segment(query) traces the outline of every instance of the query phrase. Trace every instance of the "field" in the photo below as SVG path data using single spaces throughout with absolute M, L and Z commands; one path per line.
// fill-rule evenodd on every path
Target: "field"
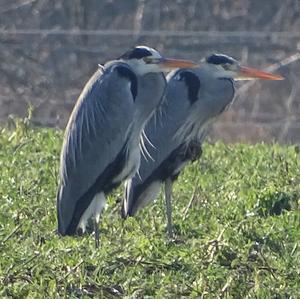
M 299 298 L 300 290 L 300 148 L 295 145 L 285 146 L 260 144 L 254 145 L 217 143 L 204 145 L 204 153 L 202 159 L 185 170 L 174 187 L 174 218 L 176 235 L 173 241 L 166 237 L 163 197 L 135 217 L 123 221 L 120 216 L 121 187 L 111 196 L 101 224 L 101 247 L 95 250 L 93 236 L 60 238 L 56 233 L 56 195 L 58 162 L 63 131 L 51 129 L 35 129 L 29 127 L 26 120 L 15 120 L 16 129 L 0 129 L 0 197 L 1 201 L 0 220 L 0 298 L 112 298 L 116 297 L 137 298 Z

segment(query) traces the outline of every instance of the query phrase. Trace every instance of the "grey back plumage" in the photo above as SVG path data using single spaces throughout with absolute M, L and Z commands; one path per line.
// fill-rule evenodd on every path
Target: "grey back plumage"
M 146 192 L 147 188 L 150 190 L 151 184 L 156 181 L 160 183 L 174 172 L 176 167 L 181 167 L 179 160 L 175 161 L 178 154 L 182 155 L 191 143 L 195 143 L 201 144 L 207 133 L 209 123 L 221 113 L 232 102 L 234 95 L 234 89 L 232 80 L 223 78 L 217 78 L 205 65 L 197 69 L 181 70 L 171 73 L 167 77 L 167 86 L 165 100 L 154 116 L 146 125 L 145 133 L 153 146 L 148 146 L 148 151 L 152 158 L 142 157 L 140 167 L 137 175 L 128 182 L 127 186 L 126 195 L 123 205 L 123 216 L 133 215 L 144 203 L 147 199 L 141 197 L 148 196 L 150 192 Z M 190 78 L 195 83 L 188 84 Z M 171 169 L 169 168 L 170 164 L 174 164 Z M 194 89 L 197 88 L 196 95 Z M 189 73 L 184 75 L 185 71 Z

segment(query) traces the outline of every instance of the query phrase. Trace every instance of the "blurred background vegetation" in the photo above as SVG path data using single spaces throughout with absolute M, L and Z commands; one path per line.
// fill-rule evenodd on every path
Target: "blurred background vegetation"
M 14 114 L 24 117 L 29 104 L 33 105 L 34 109 L 32 117 L 35 124 L 45 126 L 64 127 L 74 104 L 84 84 L 100 63 L 113 59 L 132 46 L 139 44 L 145 44 L 156 48 L 166 55 L 199 60 L 204 56 L 213 52 L 221 52 L 232 56 L 249 65 L 275 71 L 286 77 L 285 81 L 275 82 L 238 83 L 238 95 L 232 107 L 215 126 L 211 136 L 212 140 L 221 139 L 227 141 L 246 141 L 250 142 L 275 140 L 282 143 L 291 143 L 300 141 L 300 2 L 296 0 L 214 0 L 210 1 L 202 0 L 76 0 L 0 0 L 0 123 L 7 123 L 9 115 Z

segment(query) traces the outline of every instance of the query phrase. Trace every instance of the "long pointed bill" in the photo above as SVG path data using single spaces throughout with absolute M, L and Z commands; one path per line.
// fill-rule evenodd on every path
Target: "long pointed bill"
M 185 60 L 175 59 L 165 58 L 161 58 L 158 62 L 159 65 L 166 70 L 172 70 L 178 68 L 194 68 L 199 67 L 199 64 L 195 63 L 191 61 Z
M 237 78 L 234 79 L 239 80 L 245 80 L 254 79 L 273 80 L 284 80 L 284 77 L 283 77 L 279 75 L 266 72 L 253 68 L 242 66 L 240 66 L 240 68 L 238 72 L 237 73 Z

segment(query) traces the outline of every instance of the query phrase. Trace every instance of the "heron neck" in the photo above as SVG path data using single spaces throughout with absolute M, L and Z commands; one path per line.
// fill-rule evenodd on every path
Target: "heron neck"
M 137 125 L 143 128 L 146 122 L 152 115 L 157 108 L 161 103 L 165 91 L 166 85 L 166 81 L 164 75 L 161 73 L 149 73 L 142 76 L 138 76 L 138 91 L 136 99 L 136 107 L 135 114 Z

